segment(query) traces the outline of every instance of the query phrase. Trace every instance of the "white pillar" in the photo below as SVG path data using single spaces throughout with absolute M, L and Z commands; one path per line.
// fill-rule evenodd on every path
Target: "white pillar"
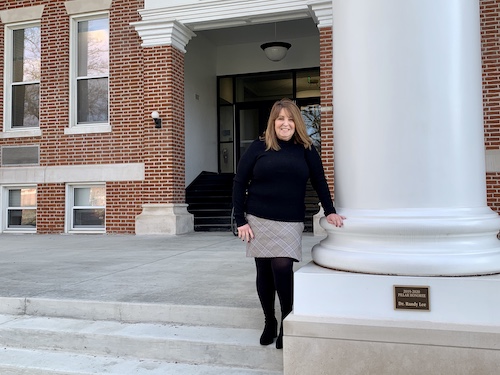
M 500 242 L 496 236 L 500 228 L 500 218 L 486 205 L 485 160 L 483 125 L 479 5 L 478 0 L 437 1 L 433 0 L 335 0 L 333 9 L 335 178 L 335 199 L 339 211 L 347 217 L 344 228 L 336 229 L 323 220 L 321 224 L 328 232 L 328 237 L 313 248 L 313 259 L 317 264 L 334 269 L 368 273 L 405 275 L 473 275 L 500 272 Z

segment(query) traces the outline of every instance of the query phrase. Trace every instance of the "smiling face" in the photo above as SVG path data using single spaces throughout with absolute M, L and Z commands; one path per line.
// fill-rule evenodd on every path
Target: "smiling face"
M 287 111 L 283 107 L 279 113 L 278 117 L 274 120 L 275 130 L 278 139 L 285 141 L 289 141 L 295 133 L 295 123 L 293 119 Z

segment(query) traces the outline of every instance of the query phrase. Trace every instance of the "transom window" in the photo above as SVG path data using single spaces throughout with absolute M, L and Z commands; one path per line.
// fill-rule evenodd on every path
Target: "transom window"
M 92 16 L 72 18 L 72 70 L 73 74 L 72 93 L 72 125 L 86 125 L 107 124 L 109 116 L 109 90 L 108 86 L 109 70 L 109 21 L 106 13 Z
M 15 130 L 27 130 L 35 128 L 39 128 L 39 99 L 40 83 L 41 61 L 41 39 L 40 26 L 37 24 L 23 24 L 21 25 L 9 25 L 5 27 L 5 109 L 4 122 L 5 126 L 4 131 Z
M 5 189 L 7 201 L 6 208 L 6 224 L 5 229 L 8 230 L 36 231 L 36 210 L 37 192 L 36 187 L 10 187 Z
M 105 217 L 106 195 L 105 185 L 68 185 L 68 196 L 69 208 L 68 213 L 69 231 L 105 231 Z

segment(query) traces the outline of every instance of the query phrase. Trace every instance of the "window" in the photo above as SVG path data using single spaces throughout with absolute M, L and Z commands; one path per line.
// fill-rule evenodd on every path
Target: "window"
M 20 130 L 24 131 L 39 128 L 39 103 L 41 56 L 41 39 L 40 26 L 37 24 L 25 24 L 21 25 L 10 25 L 5 27 L 5 104 L 4 131 L 16 131 Z
M 36 232 L 36 208 L 37 194 L 36 187 L 10 187 L 5 189 L 6 193 L 6 226 L 5 230 L 18 230 Z
M 68 215 L 69 231 L 97 231 L 101 232 L 105 230 L 105 220 L 106 190 L 104 185 L 70 185 L 68 188 L 68 193 L 69 210 Z
M 109 69 L 109 23 L 107 15 L 100 14 L 96 16 L 81 18 L 76 17 L 72 18 L 72 49 L 71 70 L 72 74 L 71 97 L 71 122 L 71 126 L 100 125 L 107 125 L 109 121 L 109 91 L 108 87 Z

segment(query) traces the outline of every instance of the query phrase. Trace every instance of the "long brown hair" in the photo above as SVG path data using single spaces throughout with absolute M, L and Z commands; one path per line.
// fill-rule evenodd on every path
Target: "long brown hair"
M 266 145 L 266 151 L 270 149 L 277 151 L 280 149 L 275 129 L 275 121 L 279 116 L 280 111 L 283 109 L 287 112 L 287 115 L 294 119 L 295 127 L 295 131 L 292 138 L 295 143 L 302 144 L 305 148 L 310 149 L 312 145 L 312 141 L 307 132 L 306 126 L 298 106 L 291 100 L 287 98 L 284 98 L 276 102 L 275 102 L 270 112 L 270 115 L 267 124 L 267 128 L 264 134 L 264 138 Z

